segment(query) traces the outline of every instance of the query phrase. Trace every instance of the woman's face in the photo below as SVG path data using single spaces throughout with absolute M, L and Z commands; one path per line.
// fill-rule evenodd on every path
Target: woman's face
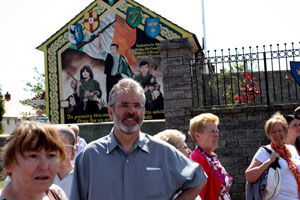
M 271 142 L 275 145 L 280 145 L 284 144 L 284 143 L 286 140 L 286 133 L 285 133 L 283 128 L 281 124 L 279 123 L 275 123 L 270 131 L 270 136 Z
M 177 144 L 176 147 L 178 150 L 186 156 L 189 157 L 191 153 L 191 151 L 187 145 L 184 140 L 180 140 Z
M 216 124 L 213 122 L 208 122 L 205 127 L 203 133 L 199 133 L 199 139 L 197 142 L 197 143 L 206 153 L 210 154 L 218 147 L 219 131 Z
M 83 78 L 86 79 L 90 77 L 90 74 L 89 73 L 85 68 L 82 73 Z
M 43 193 L 53 184 L 55 176 L 57 173 L 60 163 L 58 152 L 54 151 L 47 151 L 43 150 L 37 151 L 24 152 L 24 158 L 18 153 L 16 153 L 16 162 L 7 167 L 7 171 L 11 173 L 11 184 L 15 185 L 19 190 L 38 193 Z
M 289 141 L 293 143 L 294 144 L 297 137 L 300 136 L 300 121 L 299 119 L 295 119 L 291 121 L 288 127 L 288 135 Z

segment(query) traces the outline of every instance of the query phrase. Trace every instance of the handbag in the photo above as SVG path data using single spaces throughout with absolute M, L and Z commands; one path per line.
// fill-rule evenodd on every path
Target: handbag
M 280 171 L 280 167 L 278 161 L 278 157 L 263 173 L 262 175 L 256 182 L 252 183 L 246 182 L 246 200 L 269 200 L 275 197 L 279 194 L 280 190 L 281 175 Z M 266 147 L 262 147 L 271 155 L 272 151 Z

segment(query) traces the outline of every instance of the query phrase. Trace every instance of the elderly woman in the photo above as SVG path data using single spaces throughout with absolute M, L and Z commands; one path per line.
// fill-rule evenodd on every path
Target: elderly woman
M 207 182 L 200 194 L 200 196 L 203 200 L 207 200 L 230 199 L 229 189 L 232 183 L 233 179 L 226 171 L 218 159 L 216 154 L 214 152 L 218 146 L 219 132 L 217 126 L 219 122 L 219 118 L 215 115 L 210 113 L 206 113 L 198 115 L 190 120 L 189 133 L 194 141 L 197 145 L 195 149 L 190 156 L 191 159 L 197 162 L 201 165 L 208 177 Z
M 155 135 L 154 136 L 167 142 L 172 145 L 176 148 L 182 153 L 186 156 L 187 156 L 188 158 L 191 153 L 191 151 L 185 142 L 186 138 L 186 136 L 181 132 L 177 130 L 173 129 L 167 129 L 167 130 L 160 132 Z
M 181 132 L 175 129 L 167 129 L 156 134 L 154 137 L 158 138 L 167 142 L 173 146 L 187 157 L 189 157 L 191 153 L 191 151 L 187 145 L 185 141 L 186 140 L 186 136 Z M 205 186 L 206 182 L 206 181 L 201 182 L 202 188 Z M 195 200 L 201 200 L 200 196 L 197 196 Z M 205 177 L 207 176 L 205 175 L 204 175 Z M 176 199 L 175 197 L 174 199 Z
M 285 118 L 288 124 L 287 145 L 288 144 L 289 144 L 293 145 L 297 150 L 299 156 L 300 154 L 300 150 L 299 146 L 297 149 L 296 144 L 296 140 L 300 135 L 300 107 L 298 107 L 295 111 L 293 115 L 289 115 L 285 116 Z
M 296 150 L 294 146 L 286 144 L 286 138 L 288 130 L 287 120 L 281 114 L 277 112 L 266 122 L 265 127 L 265 132 L 267 137 L 271 139 L 271 144 L 266 146 L 268 148 L 272 151 L 271 155 L 262 147 L 259 148 L 254 157 L 250 165 L 246 171 L 246 178 L 248 182 L 252 183 L 256 182 L 267 168 L 279 157 L 279 164 L 281 168 L 281 178 L 280 191 L 278 195 L 271 200 L 299 200 L 300 188 L 300 172 L 299 174 L 300 161 Z
M 36 122 L 24 122 L 15 129 L 8 138 L 4 147 L 2 156 L 3 158 L 4 169 L 11 179 L 7 186 L 0 191 L 0 199 L 44 200 L 45 199 L 67 199 L 63 191 L 56 186 L 51 186 L 53 182 L 61 161 L 65 159 L 65 154 L 63 144 L 58 135 L 53 125 Z

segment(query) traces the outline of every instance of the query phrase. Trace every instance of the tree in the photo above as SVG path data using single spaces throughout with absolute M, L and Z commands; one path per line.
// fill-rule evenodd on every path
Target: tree
M 4 132 L 4 128 L 2 124 L 3 116 L 5 112 L 4 101 L 5 101 L 2 94 L 2 90 L 0 86 L 0 134 L 1 134 Z
M 26 85 L 25 88 L 23 88 L 25 91 L 30 93 L 32 97 L 35 97 L 44 93 L 45 89 L 45 74 L 38 71 L 37 67 L 33 67 L 35 74 L 33 77 L 33 81 L 24 81 Z M 38 105 L 40 106 L 32 105 L 31 102 L 31 98 L 29 98 L 22 101 L 21 101 L 23 104 L 30 105 L 37 109 L 42 109 L 44 112 L 45 110 L 45 105 Z

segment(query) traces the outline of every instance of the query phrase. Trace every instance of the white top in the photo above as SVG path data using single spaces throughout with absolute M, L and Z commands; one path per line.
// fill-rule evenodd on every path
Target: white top
M 71 187 L 73 178 L 74 170 L 73 170 L 61 180 L 60 179 L 57 174 L 54 181 L 54 184 L 58 185 L 65 193 L 69 200 L 70 196 L 71 190 Z
M 76 146 L 77 144 L 75 154 L 73 160 L 71 161 L 75 162 L 75 160 L 79 153 L 84 149 L 87 144 L 85 140 L 83 138 L 79 137 L 78 145 L 77 143 Z
M 282 158 L 279 159 L 279 164 L 281 168 L 281 178 L 280 191 L 278 195 L 273 199 L 271 200 L 299 200 L 298 190 L 297 187 L 297 183 L 294 174 L 289 170 L 287 162 Z M 262 163 L 266 161 L 270 158 L 270 154 L 262 147 L 261 146 L 254 156 L 255 159 Z M 300 158 L 298 155 L 297 151 L 294 146 L 290 145 L 286 145 L 291 153 L 291 159 L 297 166 L 299 171 L 300 167 Z M 268 147 L 273 153 L 274 151 L 270 145 L 267 145 L 267 149 Z

